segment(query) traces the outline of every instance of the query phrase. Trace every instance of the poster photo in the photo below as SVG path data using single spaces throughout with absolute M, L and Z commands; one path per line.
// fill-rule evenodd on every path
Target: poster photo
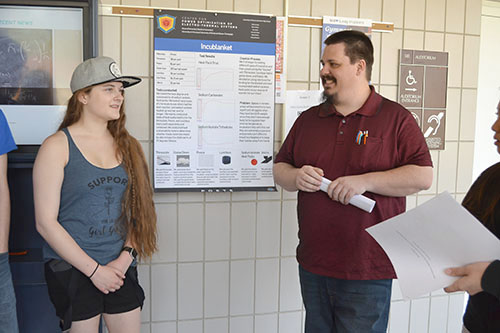
M 275 190 L 272 174 L 273 156 L 275 87 L 276 18 L 267 16 L 173 10 L 156 10 L 154 18 L 154 186 L 156 191 L 211 191 L 216 192 L 250 190 Z

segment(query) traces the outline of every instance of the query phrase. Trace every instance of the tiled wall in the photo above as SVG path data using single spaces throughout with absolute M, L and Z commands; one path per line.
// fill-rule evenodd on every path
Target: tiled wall
M 294 255 L 297 242 L 296 193 L 281 191 L 274 193 L 156 193 L 155 199 L 159 220 L 159 250 L 150 263 L 140 264 L 139 275 L 147 295 L 142 315 L 142 332 L 153 333 L 298 333 L 302 331 L 303 316 L 296 262 Z M 378 92 L 391 99 L 397 98 L 398 48 L 446 51 L 450 54 L 448 101 L 446 125 L 446 150 L 431 152 L 434 163 L 434 183 L 430 189 L 407 198 L 408 208 L 415 207 L 443 191 L 449 191 L 460 201 L 471 184 L 479 43 L 481 0 L 188 0 L 102 0 L 103 5 L 126 5 L 171 8 L 200 9 L 284 15 L 287 1 L 290 15 L 311 16 L 331 15 L 370 18 L 396 24 L 394 33 L 374 33 L 375 59 L 373 82 Z M 147 155 L 152 156 L 152 19 L 101 15 L 100 20 L 100 53 L 114 57 L 121 64 L 123 74 L 141 76 L 145 82 L 127 91 L 128 128 L 142 143 Z M 403 302 L 396 282 L 394 289 L 389 331 L 393 333 L 408 332 L 460 332 L 464 294 L 447 295 L 439 291 L 410 302 Z M 319 71 L 320 28 L 290 27 L 288 38 L 288 89 L 319 89 Z M 276 105 L 276 140 L 281 134 L 282 106 Z

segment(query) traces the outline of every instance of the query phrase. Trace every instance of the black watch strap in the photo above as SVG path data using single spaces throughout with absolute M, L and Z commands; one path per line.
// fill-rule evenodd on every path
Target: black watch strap
M 126 246 L 124 247 L 123 247 L 121 251 L 125 251 L 128 252 L 133 259 L 136 260 L 137 258 L 138 253 L 137 252 L 134 248 Z

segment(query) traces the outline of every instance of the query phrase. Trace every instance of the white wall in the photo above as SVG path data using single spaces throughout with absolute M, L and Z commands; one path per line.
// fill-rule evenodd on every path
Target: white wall
M 496 147 L 493 143 L 493 132 L 490 128 L 493 123 L 497 118 L 496 113 L 498 103 L 500 99 L 500 63 L 499 59 L 500 51 L 499 35 L 500 29 L 500 2 L 484 1 L 482 10 L 481 27 L 480 54 L 476 123 L 475 149 L 474 156 L 473 179 L 476 179 L 483 170 L 500 160 Z
M 156 193 L 155 199 L 159 220 L 159 250 L 150 263 L 142 263 L 138 272 L 146 292 L 146 302 L 142 314 L 142 333 L 301 333 L 303 324 L 303 314 L 295 255 L 297 240 L 296 193 L 281 191 L 274 193 Z M 472 163 L 474 152 L 474 141 L 480 32 L 481 0 L 101 0 L 103 4 L 216 10 L 284 15 L 288 3 L 289 15 L 312 16 L 334 15 L 368 18 L 395 23 L 394 33 L 374 33 L 375 59 L 373 82 L 377 90 L 390 99 L 396 99 L 398 78 L 398 50 L 402 48 L 450 52 L 449 81 L 446 126 L 446 150 L 432 152 L 434 167 L 434 183 L 429 190 L 407 197 L 408 208 L 414 207 L 447 190 L 460 202 L 472 182 Z M 100 14 L 100 53 L 117 59 L 124 74 L 142 77 L 144 82 L 126 92 L 129 131 L 140 140 L 148 157 L 152 149 L 152 19 Z M 403 301 L 395 282 L 390 317 L 389 333 L 416 332 L 460 332 L 464 294 L 449 295 L 438 291 L 411 301 Z M 318 89 L 320 84 L 318 72 L 320 29 L 290 26 L 288 38 L 288 89 Z M 282 108 L 277 105 L 275 133 L 281 133 Z M 274 148 L 279 149 L 279 134 Z

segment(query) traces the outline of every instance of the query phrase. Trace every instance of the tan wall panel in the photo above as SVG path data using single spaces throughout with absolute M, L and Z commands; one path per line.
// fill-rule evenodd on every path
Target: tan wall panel
M 444 33 L 430 32 L 426 32 L 424 37 L 425 39 L 424 45 L 424 49 L 430 51 L 443 51 L 444 47 Z
M 311 0 L 289 0 L 288 3 L 289 9 L 288 7 L 289 12 L 289 15 L 304 16 L 309 16 L 311 11 Z
M 381 21 L 382 19 L 382 0 L 360 0 L 360 18 L 368 18 L 377 21 Z
M 233 0 L 207 0 L 207 10 L 224 11 L 232 11 L 233 9 Z
M 143 18 L 130 18 L 126 17 L 122 19 L 122 62 L 121 64 L 123 73 L 127 75 L 144 76 L 150 76 L 150 68 L 151 48 L 150 44 L 151 19 Z
M 395 28 L 403 28 L 404 8 L 404 1 L 398 0 L 383 0 L 383 13 L 382 17 L 383 21 L 388 22 L 393 22 Z
M 234 11 L 238 12 L 251 13 L 259 13 L 260 11 L 260 1 L 258 0 L 234 0 Z
M 446 25 L 445 27 L 447 32 L 462 33 L 464 32 L 464 26 L 465 4 L 465 0 L 447 0 L 446 5 Z
M 310 28 L 294 27 L 289 27 L 288 32 L 288 57 L 287 62 L 288 80 L 295 81 L 308 81 L 309 75 L 309 56 L 310 34 Z
M 402 40 L 403 34 L 401 30 L 396 30 L 392 33 L 383 34 L 381 41 L 382 45 L 381 52 L 381 57 L 382 61 L 380 69 L 380 84 L 398 84 L 398 63 L 399 51 L 402 47 Z
M 264 0 L 266 1 L 261 1 L 261 12 L 265 14 L 270 14 L 278 16 L 283 16 L 284 14 L 284 4 L 283 0 Z
M 425 27 L 427 30 L 440 31 L 444 31 L 445 23 L 445 18 L 446 0 L 433 0 L 426 2 L 426 14 Z
M 359 5 L 358 1 L 346 0 L 337 0 L 336 7 L 336 16 L 343 17 L 359 17 Z
M 448 87 L 461 87 L 462 79 L 462 66 L 463 46 L 463 42 L 464 36 L 455 34 L 445 34 L 445 51 L 449 53 L 449 64 L 448 83 Z
M 406 29 L 424 29 L 425 7 L 425 1 L 417 0 L 405 0 L 405 22 L 404 24 Z
M 329 16 L 333 16 L 335 15 L 336 5 L 336 0 L 311 0 L 312 2 L 311 16 L 316 17 Z

